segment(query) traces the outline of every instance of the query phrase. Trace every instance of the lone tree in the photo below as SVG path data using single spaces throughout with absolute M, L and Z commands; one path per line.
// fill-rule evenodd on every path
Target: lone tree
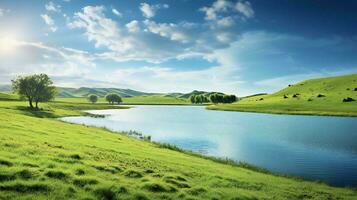
M 111 94 L 107 94 L 105 98 L 108 103 L 113 104 L 115 103 L 120 104 L 122 101 L 121 97 L 119 95 L 112 93 Z
M 95 103 L 98 101 L 98 96 L 93 94 L 91 94 L 88 96 L 88 100 L 92 103 L 94 104 Z
M 12 87 L 13 91 L 19 93 L 20 97 L 28 100 L 30 108 L 34 108 L 33 103 L 35 103 L 35 108 L 38 109 L 38 103 L 41 102 L 45 102 L 49 101 L 53 99 L 57 91 L 55 86 L 52 85 L 53 83 L 49 77 L 45 74 L 34 74 L 36 75 L 24 76 L 20 76 L 10 82 L 12 82 Z

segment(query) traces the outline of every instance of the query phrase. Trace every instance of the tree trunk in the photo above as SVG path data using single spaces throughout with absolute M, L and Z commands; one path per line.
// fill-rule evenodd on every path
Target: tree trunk
M 29 104 L 30 108 L 33 108 L 32 99 L 29 99 Z
M 37 110 L 38 108 L 38 102 L 37 100 L 35 104 L 36 108 Z

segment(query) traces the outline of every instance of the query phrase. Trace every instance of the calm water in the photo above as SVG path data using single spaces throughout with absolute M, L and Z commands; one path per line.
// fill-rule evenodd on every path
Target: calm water
M 262 114 L 238 112 L 212 111 L 207 110 L 203 107 L 185 106 L 136 106 L 135 108 L 118 110 L 99 110 L 90 112 L 96 114 L 107 114 L 108 116 L 104 118 L 78 117 L 67 117 L 62 119 L 71 122 L 108 128 L 114 130 L 134 130 L 152 136 L 152 140 L 162 142 L 171 143 L 183 148 L 193 150 L 205 154 L 241 160 L 277 172 L 300 176 L 311 179 L 319 179 L 338 186 L 357 186 L 357 118 L 339 117 L 304 116 Z

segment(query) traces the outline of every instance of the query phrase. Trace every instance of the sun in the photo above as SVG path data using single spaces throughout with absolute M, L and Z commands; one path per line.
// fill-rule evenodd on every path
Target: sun
M 18 47 L 18 43 L 17 41 L 14 37 L 10 36 L 6 36 L 2 37 L 0 35 L 0 54 L 9 54 L 13 53 L 16 49 L 17 45 Z

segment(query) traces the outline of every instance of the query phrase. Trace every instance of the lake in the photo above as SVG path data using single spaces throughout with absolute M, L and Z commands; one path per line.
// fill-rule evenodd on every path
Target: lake
M 306 116 L 296 115 L 280 115 L 240 112 L 212 111 L 200 106 L 148 106 L 136 106 L 130 109 L 101 110 L 89 111 L 91 113 L 109 115 L 104 118 L 82 117 L 66 117 L 61 119 L 70 122 L 109 128 L 116 131 L 127 131 L 134 130 L 150 136 L 153 141 L 174 144 L 182 148 L 209 155 L 229 158 L 239 161 L 245 161 L 251 164 L 262 167 L 274 172 L 304 177 L 308 179 L 321 180 L 337 186 L 357 186 L 357 118 L 345 117 Z

